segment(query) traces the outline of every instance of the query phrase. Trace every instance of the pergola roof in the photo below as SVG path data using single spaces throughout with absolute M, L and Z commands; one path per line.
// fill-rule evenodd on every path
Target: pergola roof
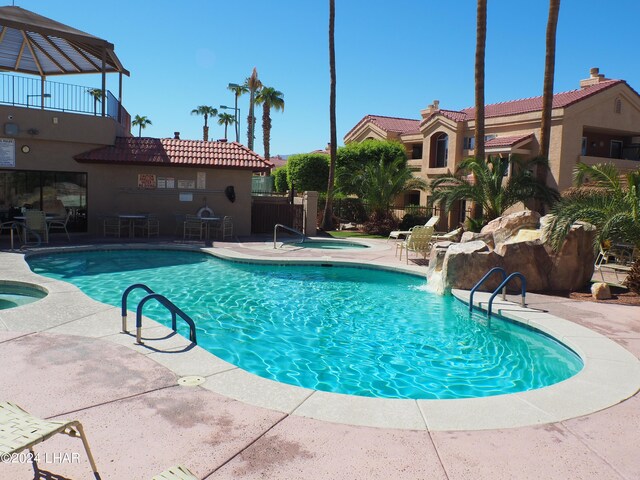
M 129 75 L 114 52 L 114 45 L 102 39 L 21 8 L 13 6 L 0 7 L 0 70 L 5 70 L 43 76 L 88 73 L 100 73 L 104 72 L 108 73 L 119 72 Z

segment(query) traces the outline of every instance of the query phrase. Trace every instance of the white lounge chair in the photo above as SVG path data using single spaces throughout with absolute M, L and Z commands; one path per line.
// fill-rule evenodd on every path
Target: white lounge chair
M 387 242 L 392 238 L 398 240 L 401 236 L 407 238 L 412 231 L 416 226 L 410 228 L 412 229 L 401 231 L 402 230 L 395 231 L 391 231 L 388 237 Z M 441 217 L 437 216 L 433 216 L 423 225 L 426 227 L 435 227 Z
M 54 435 L 60 433 L 73 437 L 79 437 L 82 441 L 95 478 L 100 479 L 93 457 L 80 421 L 55 420 L 51 421 L 41 419 L 30 414 L 15 404 L 8 402 L 0 402 L 0 457 L 20 452 L 27 449 L 32 453 L 32 459 L 36 458 L 32 448 L 38 444 L 45 441 Z
M 412 251 L 423 256 L 424 260 L 430 251 L 432 246 L 432 238 L 434 230 L 433 227 L 419 226 L 413 229 L 409 236 L 404 242 L 400 242 L 396 244 L 396 255 L 398 250 L 400 251 L 400 261 L 402 258 L 402 254 L 403 250 L 406 250 L 406 262 L 408 265 L 409 257 L 409 251 Z
M 153 477 L 151 480 L 199 480 L 196 476 L 185 467 L 181 465 L 177 465 Z

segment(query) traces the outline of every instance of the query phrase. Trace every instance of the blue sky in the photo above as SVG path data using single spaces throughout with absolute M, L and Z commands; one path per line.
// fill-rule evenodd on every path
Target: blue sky
M 123 104 L 132 115 L 146 115 L 154 122 L 143 134 L 156 137 L 171 137 L 176 130 L 186 139 L 202 139 L 202 117 L 189 115 L 197 105 L 233 105 L 233 94 L 225 88 L 229 82 L 242 83 L 255 65 L 263 83 L 284 92 L 285 112 L 272 112 L 271 155 L 307 152 L 327 146 L 329 132 L 328 0 L 255 0 L 231 1 L 209 0 L 113 0 L 109 2 L 93 0 L 16 0 L 16 5 L 111 41 L 131 77 L 124 79 Z M 339 141 L 366 113 L 419 119 L 420 111 L 437 98 L 444 109 L 460 109 L 474 105 L 475 0 L 336 0 L 337 116 Z M 636 57 L 638 4 L 637 0 L 618 0 L 612 9 L 600 0 L 563 0 L 560 13 L 557 48 L 555 92 L 575 89 L 593 66 L 610 78 L 625 79 L 634 89 L 640 89 L 640 63 Z M 489 0 L 486 64 L 486 102 L 491 103 L 541 95 L 544 63 L 544 44 L 548 4 L 547 0 Z M 49 79 L 99 87 L 99 75 Z M 246 116 L 248 112 L 248 95 L 240 98 L 242 142 L 246 144 Z M 255 150 L 262 154 L 261 113 L 259 109 Z M 117 95 L 117 74 L 108 77 L 108 88 Z M 213 123 L 210 136 L 221 139 L 224 128 Z

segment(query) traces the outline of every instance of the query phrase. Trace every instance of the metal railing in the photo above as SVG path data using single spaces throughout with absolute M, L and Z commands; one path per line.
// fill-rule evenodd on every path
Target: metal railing
M 526 279 L 522 273 L 518 272 L 514 272 L 507 277 L 493 293 L 489 300 L 487 314 L 488 318 L 491 318 L 493 301 L 499 292 L 503 289 L 503 301 L 506 297 L 506 287 L 509 282 L 514 278 L 519 278 L 521 282 L 521 306 L 525 308 L 526 292 Z
M 501 272 L 503 281 L 507 278 L 507 274 L 504 268 L 500 267 L 494 267 L 485 274 L 474 286 L 470 291 L 469 306 L 469 310 L 472 311 L 473 309 L 473 298 L 475 293 L 484 282 L 492 275 L 496 272 Z M 503 292 L 503 300 L 506 295 L 506 287 Z
M 144 284 L 133 284 L 123 291 L 121 302 L 122 328 L 123 333 L 129 333 L 127 329 L 127 300 L 130 293 L 136 289 L 144 289 L 148 294 L 139 303 L 136 310 L 136 343 L 143 345 L 141 334 L 142 326 L 142 313 L 145 304 L 151 300 L 155 300 L 169 310 L 172 316 L 172 330 L 177 333 L 177 316 L 180 316 L 188 325 L 190 329 L 190 341 L 197 345 L 196 331 L 195 322 L 184 312 L 166 297 L 155 292 Z
M 274 247 L 272 248 L 276 249 L 277 247 L 277 234 L 278 228 L 280 228 L 295 234 L 301 236 L 301 241 L 296 243 L 303 243 L 307 237 L 301 232 L 297 230 L 282 224 L 276 224 L 274 227 Z
M 102 116 L 102 100 L 101 95 L 96 98 L 91 92 L 100 90 L 89 87 L 49 81 L 42 81 L 37 78 L 25 77 L 1 73 L 0 78 L 0 104 L 31 108 L 75 113 L 98 116 Z M 106 98 L 105 105 L 105 115 L 117 121 L 126 128 L 130 125 L 130 116 L 113 94 L 108 89 L 105 93 Z

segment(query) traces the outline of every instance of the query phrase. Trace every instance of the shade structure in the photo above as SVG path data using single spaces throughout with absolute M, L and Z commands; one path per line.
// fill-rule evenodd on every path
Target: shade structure
M 118 73 L 129 75 L 114 52 L 114 45 L 105 40 L 86 33 L 48 18 L 15 6 L 0 7 L 0 70 L 11 71 L 42 76 L 89 73 Z

